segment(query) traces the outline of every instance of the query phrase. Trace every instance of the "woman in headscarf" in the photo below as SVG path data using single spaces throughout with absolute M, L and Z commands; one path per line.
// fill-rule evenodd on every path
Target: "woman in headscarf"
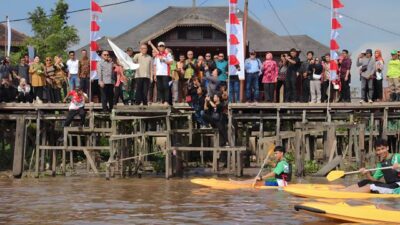
M 373 101 L 377 101 L 378 102 L 382 101 L 383 95 L 383 85 L 382 87 L 383 77 L 384 61 L 382 57 L 382 53 L 380 49 L 376 49 L 378 50 L 375 50 L 375 67 L 376 69 L 374 79 L 373 81 L 374 93 Z
M 34 58 L 34 62 L 30 65 L 29 72 L 31 75 L 31 81 L 33 89 L 34 96 L 36 101 L 36 103 L 42 103 L 44 86 L 46 85 L 45 75 L 44 70 L 45 72 L 45 68 L 44 66 L 40 61 L 39 55 Z
M 266 59 L 263 63 L 262 72 L 263 70 L 263 75 L 262 82 L 264 86 L 264 93 L 265 101 L 268 102 L 273 102 L 274 98 L 275 86 L 277 82 L 278 74 L 279 69 L 277 63 L 273 60 L 273 56 L 271 52 L 266 54 Z

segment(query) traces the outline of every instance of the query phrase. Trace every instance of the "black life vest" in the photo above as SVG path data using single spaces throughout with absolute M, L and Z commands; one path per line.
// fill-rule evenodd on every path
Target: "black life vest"
M 385 170 L 381 170 L 382 172 L 386 183 L 388 184 L 400 182 L 400 172 L 396 170 L 392 169 L 387 169 Z M 381 162 L 381 166 L 384 167 L 393 166 L 392 161 L 393 155 L 392 157 Z
M 288 163 L 289 168 L 289 172 L 287 173 L 283 172 L 280 174 L 279 175 L 275 174 L 275 178 L 277 179 L 281 179 L 287 182 L 290 182 L 291 181 L 292 173 L 292 164 Z

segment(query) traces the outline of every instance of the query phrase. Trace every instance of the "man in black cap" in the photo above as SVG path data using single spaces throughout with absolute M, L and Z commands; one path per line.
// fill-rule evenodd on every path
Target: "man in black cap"
M 365 103 L 363 102 L 367 101 L 372 104 L 373 90 L 373 76 L 375 72 L 375 62 L 372 58 L 372 50 L 367 48 L 366 53 L 364 58 L 362 54 L 359 55 L 357 62 L 357 66 L 360 67 L 361 83 L 361 99 L 360 103 Z M 368 89 L 368 94 L 367 91 L 367 87 Z
M 285 86 L 286 91 L 285 92 L 285 101 L 288 102 L 295 102 L 296 100 L 296 87 L 297 73 L 301 65 L 300 60 L 298 57 L 296 48 L 295 50 L 293 47 L 290 51 L 290 56 L 288 55 L 285 56 L 287 61 L 288 61 L 288 65 L 286 81 Z

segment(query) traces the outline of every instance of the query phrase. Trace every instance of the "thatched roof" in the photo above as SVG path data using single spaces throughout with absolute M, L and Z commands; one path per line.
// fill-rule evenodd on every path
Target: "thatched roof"
M 14 47 L 23 45 L 28 36 L 22 33 L 15 30 L 16 29 L 11 29 L 11 38 L 12 40 L 11 45 Z M 6 36 L 5 38 L 6 33 L 5 33 L 7 28 L 5 24 L 0 24 L 0 46 L 5 46 L 6 44 Z
M 125 49 L 131 47 L 138 52 L 140 43 L 146 42 L 155 38 L 177 27 L 188 26 L 211 26 L 218 30 L 226 33 L 225 22 L 226 24 L 228 13 L 228 7 L 198 7 L 194 8 L 190 7 L 169 7 L 158 13 L 147 20 L 129 30 L 112 39 L 121 49 Z M 276 34 L 254 20 L 249 15 L 248 24 L 248 35 L 249 47 L 259 52 L 273 51 L 282 52 L 289 51 L 294 45 L 292 42 Z M 101 41 L 97 41 L 101 49 L 111 49 L 107 42 Z M 239 17 L 242 17 L 243 13 L 239 11 Z M 82 48 L 88 49 L 88 45 Z

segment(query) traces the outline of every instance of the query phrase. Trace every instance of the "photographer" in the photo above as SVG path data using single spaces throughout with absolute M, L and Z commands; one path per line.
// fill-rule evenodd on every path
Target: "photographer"
M 360 73 L 361 79 L 361 99 L 360 103 L 365 103 L 363 102 L 367 101 L 370 103 L 374 102 L 372 101 L 374 91 L 373 86 L 373 78 L 375 71 L 375 62 L 372 58 L 372 50 L 367 48 L 365 57 L 364 58 L 362 54 L 360 54 L 357 60 L 357 66 L 362 68 L 360 69 L 361 75 Z M 368 94 L 367 91 L 367 87 L 368 89 Z
M 300 65 L 300 60 L 297 55 L 297 50 L 293 48 L 290 51 L 290 56 L 286 56 L 286 60 L 288 61 L 288 65 L 287 74 L 286 78 L 285 89 L 287 89 L 285 99 L 286 102 L 294 102 L 297 100 L 296 95 L 296 85 L 297 73 L 301 64 Z
M 208 96 L 205 98 L 204 109 L 205 112 L 204 119 L 205 122 L 210 123 L 213 128 L 217 128 L 219 130 L 220 138 L 220 146 L 227 145 L 227 136 L 226 121 L 223 117 L 223 105 L 221 102 L 221 97 L 218 93 L 213 96 L 213 100 Z

